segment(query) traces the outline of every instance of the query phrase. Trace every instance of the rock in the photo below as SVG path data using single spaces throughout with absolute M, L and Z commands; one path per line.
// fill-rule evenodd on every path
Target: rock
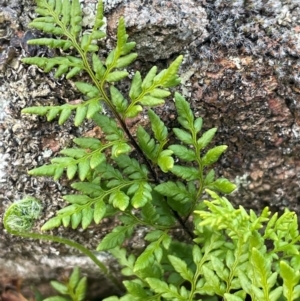
M 223 175 L 236 182 L 239 188 L 230 198 L 234 204 L 259 211 L 266 205 L 279 212 L 287 207 L 300 213 L 300 76 L 300 13 L 299 0 L 244 0 L 150 1 L 130 0 L 124 1 L 107 1 L 108 41 L 115 39 L 116 19 L 124 13 L 131 41 L 136 41 L 138 53 L 142 59 L 135 64 L 145 71 L 152 61 L 164 69 L 171 61 L 170 57 L 182 53 L 186 55 L 181 71 L 184 86 L 178 88 L 189 100 L 196 115 L 204 117 L 204 130 L 216 126 L 218 130 L 214 144 L 228 144 L 228 150 L 215 167 L 218 176 Z M 36 225 L 37 229 L 63 206 L 62 196 L 71 192 L 69 183 L 57 183 L 48 178 L 28 177 L 27 170 L 49 162 L 49 155 L 53 156 L 62 148 L 71 144 L 73 138 L 94 129 L 88 122 L 79 128 L 74 128 L 71 122 L 59 127 L 56 122 L 48 123 L 42 118 L 20 115 L 21 108 L 36 105 L 60 104 L 70 101 L 75 101 L 81 97 L 68 80 L 54 80 L 53 74 L 45 74 L 35 67 L 22 65 L 19 58 L 27 54 L 21 43 L 33 14 L 33 2 L 29 1 L 22 5 L 20 0 L 6 1 L 0 4 L 0 61 L 6 65 L 0 72 L 0 154 L 0 196 L 0 216 L 11 203 L 29 194 L 42 200 L 44 207 L 44 216 Z M 0 222 L 0 247 L 2 251 L 0 261 L 0 274 L 23 278 L 25 286 L 33 283 L 43 288 L 46 283 L 78 264 L 92 277 L 97 277 L 98 270 L 72 250 L 61 245 L 20 239 L 6 234 Z M 103 224 L 81 231 L 60 229 L 53 233 L 75 239 L 93 251 L 103 236 L 114 228 L 116 222 L 106 220 Z M 174 106 L 170 100 L 163 109 L 157 108 L 168 127 L 176 124 Z M 135 251 L 143 242 L 142 237 L 132 245 Z M 95 5 L 95 1 L 85 0 L 83 4 Z M 111 267 L 111 262 L 104 257 L 104 261 Z M 38 49 L 46 56 L 45 49 Z
M 108 19 L 108 28 L 111 33 L 115 33 L 117 25 L 115 21 L 124 16 L 127 29 L 131 39 L 137 43 L 137 50 L 140 58 L 150 61 L 156 61 L 162 59 L 168 59 L 174 54 L 182 53 L 184 49 L 189 47 L 192 42 L 201 43 L 208 37 L 206 26 L 208 23 L 206 12 L 200 5 L 193 1 L 185 0 L 171 0 L 167 1 L 155 0 L 151 1 L 136 0 L 126 2 L 118 7 L 111 15 Z

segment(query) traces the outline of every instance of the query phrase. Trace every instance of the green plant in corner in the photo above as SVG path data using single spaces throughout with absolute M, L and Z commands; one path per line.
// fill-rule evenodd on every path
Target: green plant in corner
M 159 72 L 155 66 L 143 77 L 137 70 L 130 80 L 127 68 L 138 56 L 133 51 L 136 43 L 128 41 L 123 17 L 119 20 L 116 47 L 104 58 L 99 56 L 98 41 L 105 38 L 102 1 L 98 3 L 94 24 L 91 31 L 82 32 L 82 13 L 79 0 L 37 0 L 37 18 L 30 23 L 31 27 L 44 31 L 49 37 L 29 41 L 30 44 L 42 45 L 63 50 L 61 56 L 23 58 L 24 63 L 36 65 L 48 73 L 55 70 L 55 77 L 77 78 L 84 73 L 89 76 L 90 82 L 75 81 L 75 86 L 84 95 L 82 103 L 57 106 L 39 106 L 26 108 L 21 112 L 45 116 L 49 122 L 57 118 L 60 126 L 74 115 L 74 125 L 79 126 L 86 119 L 92 120 L 103 132 L 102 138 L 81 137 L 74 139 L 74 147 L 63 149 L 60 157 L 52 158 L 50 164 L 33 169 L 29 173 L 34 176 L 50 176 L 57 180 L 65 175 L 70 180 L 78 180 L 71 185 L 79 193 L 63 196 L 68 205 L 43 225 L 41 231 L 47 231 L 60 226 L 85 229 L 93 223 L 99 224 L 106 217 L 118 216 L 121 223 L 98 244 L 97 251 L 108 251 L 119 260 L 123 275 L 128 277 L 121 288 L 124 292 L 122 297 L 111 296 L 105 301 L 186 300 L 217 300 L 217 296 L 229 301 L 245 300 L 247 294 L 254 300 L 299 300 L 299 234 L 295 214 L 287 211 L 279 219 L 276 213 L 271 219 L 267 207 L 259 217 L 252 210 L 249 215 L 242 207 L 236 210 L 225 198 L 219 197 L 217 193 L 231 193 L 236 186 L 225 178 L 216 178 L 213 166 L 226 149 L 225 144 L 207 149 L 216 132 L 216 127 L 202 133 L 202 117 L 195 118 L 189 104 L 181 94 L 174 94 L 178 125 L 171 134 L 153 108 L 164 104 L 166 98 L 171 96 L 170 88 L 177 86 L 180 82 L 178 71 L 183 58 L 179 56 L 168 68 Z M 115 278 L 90 250 L 79 244 L 64 238 L 31 231 L 34 221 L 41 213 L 41 203 L 30 196 L 10 206 L 4 215 L 4 226 L 10 234 L 37 239 L 44 239 L 62 243 L 78 249 L 91 258 L 116 286 L 120 286 Z M 147 227 L 146 248 L 137 256 L 130 254 L 122 247 L 124 240 L 130 239 L 139 226 Z M 134 133 L 127 127 L 128 121 L 140 114 L 147 114 L 149 119 L 149 130 L 139 126 Z M 78 297 L 66 290 L 69 286 L 56 283 L 55 289 L 70 296 L 72 300 L 83 300 L 83 294 Z M 76 291 L 74 278 L 79 287 L 78 270 L 74 270 L 69 280 L 70 287 Z M 131 81 L 126 95 L 117 88 L 120 80 Z M 177 241 L 171 233 L 180 228 L 185 234 L 185 241 Z M 205 189 L 214 200 L 201 202 Z M 102 110 L 103 105 L 109 109 L 109 114 L 104 114 Z M 80 287 L 80 292 L 86 291 L 85 281 Z M 267 247 L 269 240 L 273 245 Z

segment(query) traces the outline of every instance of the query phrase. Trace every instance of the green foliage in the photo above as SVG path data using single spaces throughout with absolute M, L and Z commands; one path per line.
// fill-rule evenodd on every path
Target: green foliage
M 74 268 L 68 280 L 62 283 L 57 281 L 51 281 L 51 285 L 60 295 L 48 297 L 49 298 L 44 299 L 44 301 L 81 301 L 85 300 L 86 293 L 87 287 L 87 278 L 85 277 L 81 277 L 79 268 Z
M 218 178 L 213 168 L 226 149 L 226 145 L 208 147 L 217 132 L 216 128 L 203 131 L 203 119 L 195 117 L 189 103 L 183 96 L 176 92 L 174 96 L 177 115 L 177 127 L 170 130 L 157 113 L 155 107 L 160 106 L 171 96 L 171 88 L 181 83 L 178 73 L 183 57 L 179 55 L 167 69 L 160 71 L 154 66 L 143 76 L 137 70 L 129 81 L 127 68 L 138 56 L 133 50 L 136 43 L 128 41 L 124 19 L 119 19 L 116 45 L 105 58 L 99 56 L 99 40 L 105 40 L 103 8 L 102 0 L 98 4 L 93 28 L 87 34 L 82 27 L 82 12 L 79 0 L 37 0 L 37 18 L 30 23 L 31 27 L 43 31 L 52 37 L 30 40 L 30 44 L 62 49 L 61 56 L 24 58 L 22 62 L 36 65 L 45 71 L 54 73 L 55 77 L 75 78 L 80 74 L 88 75 L 89 82 L 75 81 L 75 86 L 83 96 L 79 104 L 25 108 L 22 112 L 44 116 L 52 123 L 57 118 L 60 125 L 67 121 L 74 112 L 74 126 L 80 126 L 87 118 L 101 129 L 102 136 L 97 138 L 81 137 L 74 139 L 74 146 L 61 150 L 59 156 L 51 159 L 50 164 L 38 167 L 29 171 L 30 175 L 52 177 L 55 181 L 65 177 L 72 182 L 71 187 L 78 192 L 62 197 L 67 204 L 42 226 L 42 232 L 62 226 L 86 229 L 94 224 L 101 224 L 104 218 L 118 217 L 119 224 L 98 243 L 97 251 L 108 251 L 119 261 L 124 276 L 122 297 L 112 296 L 104 300 L 113 301 L 218 300 L 237 301 L 246 300 L 247 294 L 253 300 L 300 300 L 300 273 L 299 236 L 297 218 L 294 213 L 287 211 L 280 218 L 276 212 L 271 218 L 268 207 L 259 216 L 254 211 L 246 212 L 243 207 L 235 209 L 226 198 L 220 196 L 216 193 L 229 194 L 237 187 L 226 178 Z M 42 206 L 35 198 L 28 197 L 10 206 L 4 216 L 4 225 L 9 233 L 30 238 L 54 241 L 76 248 L 91 258 L 107 277 L 120 289 L 120 285 L 114 277 L 92 252 L 76 242 L 60 237 L 32 232 L 34 221 L 41 214 Z M 86 278 L 80 278 L 79 270 L 75 268 L 68 281 L 61 283 L 54 280 L 51 284 L 62 296 L 49 297 L 47 301 L 85 300 Z M 145 248 L 138 254 L 128 254 L 123 244 L 142 228 L 147 230 L 144 236 Z M 139 125 L 135 131 L 127 126 L 129 119 L 147 113 L 149 124 Z M 175 239 L 173 233 L 178 228 L 185 234 L 181 242 Z M 128 83 L 128 92 L 118 86 L 122 79 Z M 201 201 L 206 189 L 212 201 Z M 110 113 L 105 114 L 102 110 L 104 104 Z

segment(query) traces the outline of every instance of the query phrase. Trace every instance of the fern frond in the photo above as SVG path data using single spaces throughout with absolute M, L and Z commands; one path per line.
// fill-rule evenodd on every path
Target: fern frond
M 29 107 L 22 110 L 22 113 L 36 114 L 40 116 L 46 115 L 48 121 L 53 121 L 58 115 L 59 117 L 58 124 L 61 125 L 65 123 L 71 115 L 74 110 L 76 111 L 74 122 L 75 126 L 79 126 L 83 122 L 84 118 L 91 118 L 102 109 L 100 103 L 99 98 L 92 98 L 82 103 L 74 105 L 67 104 L 60 106 L 47 106 L 43 107 L 41 106 Z
M 161 144 L 165 144 L 167 140 L 168 135 L 168 131 L 167 128 L 157 114 L 153 113 L 155 112 L 149 109 L 148 112 L 149 119 L 151 124 L 152 131 L 154 134 L 155 139 Z
M 121 216 L 120 219 L 123 223 L 125 225 L 115 227 L 112 232 L 106 235 L 100 243 L 97 248 L 98 251 L 110 250 L 121 246 L 125 239 L 131 236 L 135 227 L 136 227 L 136 223 L 134 219 L 123 216 Z
M 137 107 L 138 103 L 145 106 L 153 107 L 164 103 L 166 101 L 164 99 L 170 95 L 168 88 L 179 84 L 180 80 L 177 73 L 182 60 L 182 56 L 179 56 L 169 67 L 168 69 L 161 71 L 157 76 L 157 66 L 152 67 L 143 80 L 142 79 L 140 73 L 136 72 L 133 78 L 130 90 L 129 95 L 131 102 L 126 111 L 125 114 L 126 117 L 135 117 L 140 111 L 140 107 Z
M 147 180 L 147 176 L 149 172 L 146 167 L 145 165 L 141 165 L 137 160 L 129 157 L 130 156 L 124 155 L 120 155 L 119 157 L 114 159 L 114 160 L 122 170 L 124 174 L 128 176 L 129 179 L 143 179 Z
M 159 152 L 159 145 L 154 142 L 156 141 L 152 138 L 151 137 L 143 127 L 139 126 L 137 130 L 137 137 L 138 143 L 141 148 L 145 154 L 151 161 L 156 162 Z
M 195 191 L 191 186 L 187 186 L 183 184 L 184 183 L 177 181 L 178 182 L 167 181 L 169 182 L 162 183 L 155 187 L 155 190 L 161 194 L 162 195 L 173 198 L 174 200 L 183 204 L 192 201 L 195 197 Z
M 56 72 L 55 73 L 55 77 L 58 78 L 64 74 L 66 74 L 70 79 L 73 75 L 74 76 L 80 72 L 82 70 L 84 70 L 84 65 L 82 60 L 81 59 L 69 56 L 65 56 L 67 57 L 56 57 L 52 58 L 38 57 L 24 58 L 23 57 L 22 62 L 29 64 L 33 64 L 36 65 L 42 69 L 46 72 L 50 72 L 55 66 L 59 66 Z M 74 68 L 77 72 L 75 74 Z
M 128 105 L 128 101 L 127 101 L 119 90 L 113 86 L 111 86 L 110 89 L 111 98 L 112 102 L 114 105 L 118 113 L 119 113 L 122 115 L 126 110 Z
M 52 176 L 55 180 L 59 179 L 62 175 L 65 169 L 69 180 L 73 179 L 77 172 L 81 181 L 84 181 L 92 171 L 105 162 L 106 158 L 103 152 L 105 149 L 110 148 L 118 147 L 120 145 L 119 142 L 114 142 L 103 144 L 97 139 L 93 138 L 78 138 L 73 141 L 78 145 L 83 148 L 67 148 L 60 151 L 60 154 L 65 155 L 64 157 L 58 157 L 51 159 L 51 164 L 42 166 L 29 171 L 29 174 L 37 176 Z
M 115 141 L 117 140 L 126 142 L 128 140 L 125 138 L 125 134 L 117 124 L 115 120 L 114 119 L 102 114 L 96 114 L 92 117 L 95 122 L 102 130 L 105 134 L 105 138 L 109 141 Z

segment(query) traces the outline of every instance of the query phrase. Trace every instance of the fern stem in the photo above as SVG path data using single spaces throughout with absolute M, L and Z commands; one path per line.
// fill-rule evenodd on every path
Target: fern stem
M 48 241 L 57 242 L 62 244 L 67 245 L 78 250 L 82 253 L 88 257 L 100 268 L 103 273 L 114 285 L 120 292 L 124 292 L 124 288 L 118 281 L 108 270 L 104 264 L 96 257 L 94 253 L 93 253 L 82 245 L 76 242 L 62 237 L 54 236 L 46 234 L 32 233 L 33 232 L 28 233 L 15 231 L 6 227 L 5 227 L 8 232 L 13 235 L 20 236 L 25 238 L 29 238 Z
M 32 227 L 33 221 L 38 218 L 38 216 L 28 215 L 29 210 L 25 210 L 19 209 L 22 205 L 26 203 L 27 208 L 30 208 L 31 204 L 37 200 L 31 198 L 27 198 L 20 201 L 12 204 L 6 211 L 4 215 L 3 222 L 4 226 L 8 233 L 25 238 L 30 238 L 40 240 L 44 240 L 53 242 L 57 242 L 62 244 L 67 245 L 78 250 L 82 253 L 88 257 L 99 267 L 102 272 L 114 285 L 120 292 L 124 292 L 124 288 L 119 282 L 109 271 L 106 267 L 92 252 L 82 245 L 74 241 L 65 238 L 52 235 L 30 232 L 31 228 L 26 228 L 23 230 L 16 230 L 11 226 L 15 219 L 17 224 L 15 225 L 20 229 L 20 224 L 24 225 L 29 222 Z M 17 212 L 22 212 L 22 216 L 15 213 Z M 22 220 L 25 221 L 22 224 Z
M 125 122 L 118 112 L 116 110 L 113 104 L 110 99 L 107 95 L 104 88 L 105 80 L 102 80 L 101 83 L 98 81 L 89 63 L 85 52 L 81 48 L 76 39 L 67 29 L 65 25 L 59 19 L 54 11 L 49 6 L 48 8 L 56 22 L 63 30 L 65 34 L 72 42 L 74 47 L 83 60 L 84 69 L 87 73 L 102 95 L 101 95 L 111 111 L 116 118 L 129 139 L 132 146 L 136 149 L 143 161 L 147 166 L 156 184 L 161 184 L 158 176 L 150 161 L 148 159 L 132 135 Z M 195 238 L 194 237 L 193 233 L 189 230 L 185 224 L 185 222 L 180 216 L 177 211 L 173 210 L 167 202 L 167 204 L 171 213 L 191 239 Z

